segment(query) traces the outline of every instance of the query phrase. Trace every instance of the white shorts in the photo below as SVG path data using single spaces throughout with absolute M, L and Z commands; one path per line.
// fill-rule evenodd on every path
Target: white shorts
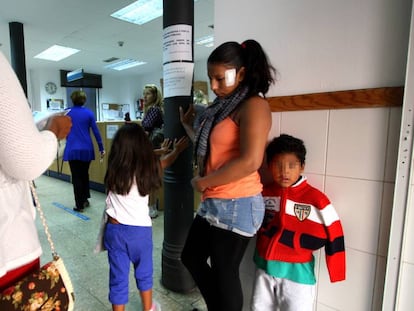
M 302 284 L 291 281 L 287 279 L 278 278 L 268 275 L 264 270 L 256 269 L 256 273 L 251 305 L 251 311 L 312 311 L 315 297 L 315 285 Z

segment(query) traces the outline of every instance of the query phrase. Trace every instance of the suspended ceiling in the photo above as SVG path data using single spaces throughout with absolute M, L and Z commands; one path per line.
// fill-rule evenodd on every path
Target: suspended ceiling
M 162 70 L 162 39 L 163 25 L 162 17 L 140 26 L 121 21 L 111 17 L 110 14 L 123 7 L 133 2 L 133 0 L 119 0 L 115 1 L 105 0 L 73 0 L 69 1 L 57 0 L 1 0 L 0 19 L 0 49 L 5 55 L 10 55 L 9 22 L 19 22 L 23 24 L 25 45 L 26 66 L 28 70 L 41 68 L 72 70 L 80 68 L 89 73 L 124 76 L 129 75 L 140 75 L 151 72 Z M 214 15 L 213 8 L 214 0 L 198 0 L 194 5 L 194 39 L 215 33 L 212 28 Z M 55 44 L 75 48 L 82 51 L 58 62 L 54 62 L 32 58 L 37 54 Z M 147 62 L 147 64 L 122 71 L 109 70 L 104 68 L 107 63 L 103 61 L 113 57 L 137 59 Z M 205 60 L 212 49 L 194 44 L 194 61 Z M 123 42 L 121 47 L 119 41 Z

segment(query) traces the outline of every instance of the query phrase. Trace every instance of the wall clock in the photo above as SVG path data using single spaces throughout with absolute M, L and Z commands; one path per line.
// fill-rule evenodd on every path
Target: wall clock
M 57 89 L 57 87 L 55 83 L 53 82 L 47 82 L 45 85 L 45 89 L 48 94 L 52 94 L 51 95 L 56 93 Z

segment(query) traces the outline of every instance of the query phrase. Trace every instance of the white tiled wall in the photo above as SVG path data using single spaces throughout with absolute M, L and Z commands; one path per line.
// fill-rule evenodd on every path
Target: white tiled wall
M 377 252 L 379 229 L 382 192 L 383 188 L 381 182 L 347 178 L 341 177 L 335 177 L 327 176 L 326 187 L 325 192 L 333 203 L 341 219 L 344 232 L 346 247 L 373 254 Z
M 374 255 L 348 248 L 347 249 L 347 280 L 343 282 L 330 283 L 328 274 L 324 264 L 325 258 L 321 259 L 320 271 L 319 278 L 318 295 L 317 299 L 320 303 L 338 310 L 361 311 L 366 311 L 370 310 L 375 277 L 376 265 L 376 256 Z
M 331 200 L 343 223 L 347 256 L 347 280 L 339 283 L 330 283 L 325 263 L 324 253 L 320 251 L 320 260 L 316 268 L 318 281 L 316 311 L 339 310 L 380 310 L 383 288 L 388 240 L 396 166 L 401 115 L 401 107 L 385 108 L 328 110 L 274 113 L 272 130 L 269 139 L 283 132 L 303 139 L 307 148 L 307 153 L 305 172 L 311 184 L 325 192 Z M 242 269 L 245 293 L 245 310 L 249 310 L 248 303 L 253 276 L 249 271 L 253 270 L 252 257 L 253 247 L 250 247 L 243 262 Z M 414 272 L 414 245 L 407 245 L 405 255 L 407 263 L 404 269 Z M 408 229 L 414 234 L 414 211 Z M 414 282 L 414 275 L 411 279 L 407 277 L 406 282 Z
M 346 177 L 370 180 L 382 180 L 384 176 L 384 170 L 386 153 L 388 122 L 389 108 L 380 108 L 376 109 L 359 109 L 337 110 L 331 111 L 329 120 L 327 160 L 327 175 Z

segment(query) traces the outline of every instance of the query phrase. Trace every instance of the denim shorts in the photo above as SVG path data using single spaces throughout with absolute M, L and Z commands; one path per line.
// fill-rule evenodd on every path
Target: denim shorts
M 225 199 L 209 198 L 201 202 L 197 214 L 200 216 L 205 218 L 211 225 L 228 230 L 232 231 L 241 235 L 250 237 L 254 236 L 261 225 L 264 215 L 265 207 L 263 198 L 261 194 L 258 195 L 234 199 Z

